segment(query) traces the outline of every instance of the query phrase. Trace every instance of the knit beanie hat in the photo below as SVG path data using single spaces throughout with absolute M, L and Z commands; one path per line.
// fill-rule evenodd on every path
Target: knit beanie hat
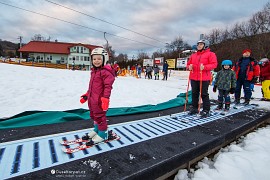
M 242 55 L 243 54 L 247 52 L 251 53 L 252 51 L 250 49 L 246 49 L 242 51 Z

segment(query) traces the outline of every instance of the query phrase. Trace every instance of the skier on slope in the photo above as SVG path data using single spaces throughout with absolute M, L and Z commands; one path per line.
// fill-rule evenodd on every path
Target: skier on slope
M 90 112 L 90 117 L 94 122 L 94 130 L 89 132 L 89 133 L 81 138 L 84 140 L 90 140 L 85 144 L 88 146 L 101 142 L 108 139 L 108 128 L 106 118 L 106 111 L 108 110 L 112 86 L 114 82 L 115 78 L 115 74 L 112 68 L 108 65 L 104 66 L 104 65 L 109 59 L 108 53 L 105 49 L 101 48 L 96 48 L 91 52 L 91 56 L 93 68 L 91 70 L 91 78 L 89 83 L 89 87 L 87 93 L 83 94 L 80 101 L 82 104 L 88 100 L 88 105 Z
M 201 118 L 204 118 L 210 116 L 210 103 L 208 91 L 208 87 L 210 82 L 211 76 L 211 70 L 212 70 L 217 67 L 217 58 L 215 54 L 216 53 L 211 52 L 209 46 L 209 41 L 204 39 L 197 41 L 197 49 L 198 51 L 196 53 L 192 54 L 187 64 L 187 69 L 191 71 L 190 73 L 190 77 L 192 90 L 192 106 L 189 112 L 190 115 L 198 113 L 199 99 L 200 89 L 200 85 L 202 85 L 201 96 L 201 97 L 203 101 L 203 111 L 199 114 L 201 114 Z
M 231 100 L 230 102 L 230 97 L 229 93 L 234 94 L 236 85 L 236 79 L 235 72 L 231 70 L 232 66 L 232 61 L 230 60 L 223 60 L 222 63 L 222 70 L 219 71 L 216 76 L 215 80 L 215 84 L 213 88 L 213 92 L 216 92 L 218 88 L 218 105 L 216 109 L 217 110 L 222 110 L 224 101 L 225 101 L 225 109 L 227 112 L 230 108 L 230 106 Z

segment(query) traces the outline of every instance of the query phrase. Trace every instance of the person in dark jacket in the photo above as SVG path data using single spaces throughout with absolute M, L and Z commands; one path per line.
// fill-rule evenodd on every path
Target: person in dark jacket
M 157 63 L 154 67 L 154 72 L 155 80 L 159 80 L 159 70 L 160 70 L 158 66 L 157 67 Z
M 222 110 L 224 101 L 225 101 L 225 109 L 227 112 L 230 108 L 230 106 L 231 100 L 230 102 L 230 97 L 229 93 L 234 94 L 236 85 L 236 81 L 235 72 L 231 70 L 232 66 L 232 61 L 230 60 L 223 60 L 222 63 L 222 70 L 220 70 L 217 74 L 215 78 L 215 84 L 213 88 L 213 92 L 216 92 L 218 88 L 218 105 L 216 109 L 217 110 Z
M 163 75 L 163 79 L 161 80 L 167 80 L 168 76 L 168 64 L 166 60 L 163 65 L 163 71 L 162 69 Z
M 153 70 L 151 66 L 150 67 L 148 63 L 146 67 L 146 73 L 148 78 L 149 79 L 147 80 L 152 79 L 152 70 Z
M 244 49 L 242 53 L 243 55 L 236 63 L 233 69 L 235 71 L 236 75 L 237 83 L 236 81 L 235 98 L 235 104 L 239 104 L 240 103 L 241 91 L 242 86 L 243 86 L 244 92 L 244 96 L 245 100 L 244 105 L 248 105 L 250 101 L 252 94 L 252 92 L 250 88 L 250 85 L 253 81 L 254 84 L 258 80 L 260 72 L 260 68 L 256 60 L 250 56 L 251 54 L 251 50 L 249 49 Z
M 105 49 L 101 48 L 96 48 L 91 52 L 91 56 L 93 68 L 91 70 L 91 78 L 89 84 L 88 92 L 81 96 L 80 102 L 83 103 L 88 100 L 88 105 L 90 112 L 90 117 L 94 122 L 94 130 L 82 137 L 85 140 L 90 140 L 85 144 L 88 146 L 104 141 L 108 138 L 108 127 L 107 123 L 106 112 L 109 106 L 109 99 L 111 94 L 112 86 L 115 80 L 115 72 L 110 65 L 104 65 L 109 59 L 108 53 Z

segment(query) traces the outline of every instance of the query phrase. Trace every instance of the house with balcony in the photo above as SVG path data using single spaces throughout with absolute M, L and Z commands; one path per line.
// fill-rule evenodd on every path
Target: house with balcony
M 25 45 L 18 50 L 18 51 L 24 53 L 22 54 L 27 54 L 27 61 L 30 61 L 42 63 L 66 64 L 67 66 L 68 67 L 72 67 L 73 64 L 78 67 L 85 67 L 87 71 L 88 70 L 90 69 L 92 64 L 91 61 L 91 51 L 96 48 L 102 46 L 97 46 L 93 45 L 77 43 L 54 42 L 48 41 L 31 41 Z

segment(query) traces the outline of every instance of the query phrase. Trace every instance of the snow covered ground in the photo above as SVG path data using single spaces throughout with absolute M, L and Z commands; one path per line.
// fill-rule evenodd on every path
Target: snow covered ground
M 194 171 L 194 168 L 190 173 L 185 169 L 179 170 L 178 174 L 175 176 L 175 180 L 235 180 L 269 180 L 270 178 L 269 164 L 270 160 L 270 126 L 267 126 L 249 134 L 245 137 L 242 137 L 239 141 L 241 142 L 235 143 L 235 142 L 219 151 L 212 160 L 210 159 L 204 158 L 204 160 L 200 162 L 196 165 L 198 169 Z
M 87 91 L 88 87 L 90 74 L 89 71 L 76 71 L 23 66 L 6 64 L 0 63 L 0 85 L 1 89 L 0 104 L 1 109 L 0 114 L 0 118 L 7 117 L 29 110 L 67 110 L 81 108 L 88 109 L 87 103 L 82 105 L 79 101 L 81 95 Z M 187 84 L 186 76 L 187 72 L 183 72 L 184 79 L 180 79 L 176 77 L 171 78 L 167 81 L 158 81 L 143 79 L 137 79 L 133 77 L 118 77 L 114 83 L 111 98 L 110 107 L 130 107 L 149 104 L 156 104 L 164 102 L 174 98 L 181 92 L 185 92 Z
M 88 108 L 86 103 L 82 105 L 79 101 L 81 95 L 87 91 L 89 79 L 89 72 L 40 68 L 6 64 L 0 63 L 0 90 L 1 94 L 0 99 L 0 118 L 12 116 L 25 111 L 32 110 L 67 110 L 81 108 Z M 213 161 L 206 159 L 198 164 L 199 169 L 191 173 L 187 176 L 187 170 L 180 170 L 176 178 L 177 180 L 196 179 L 228 179 L 249 180 L 258 179 L 262 180 L 270 179 L 270 171 L 267 169 L 270 161 L 270 127 L 268 126 L 243 138 L 241 144 L 234 144 L 223 149 L 216 155 Z M 114 84 L 111 99 L 110 107 L 129 107 L 150 104 L 155 104 L 164 102 L 176 97 L 181 92 L 185 92 L 187 87 L 188 72 L 180 71 L 182 72 L 173 72 L 167 81 L 159 81 L 143 79 L 138 79 L 131 77 L 118 77 Z M 251 103 L 259 103 L 261 108 L 269 109 L 270 103 L 268 102 L 251 101 Z M 253 93 L 253 97 L 261 98 L 260 86 L 255 86 L 255 93 Z M 210 99 L 217 99 L 217 93 L 212 93 L 212 85 L 209 89 Z

